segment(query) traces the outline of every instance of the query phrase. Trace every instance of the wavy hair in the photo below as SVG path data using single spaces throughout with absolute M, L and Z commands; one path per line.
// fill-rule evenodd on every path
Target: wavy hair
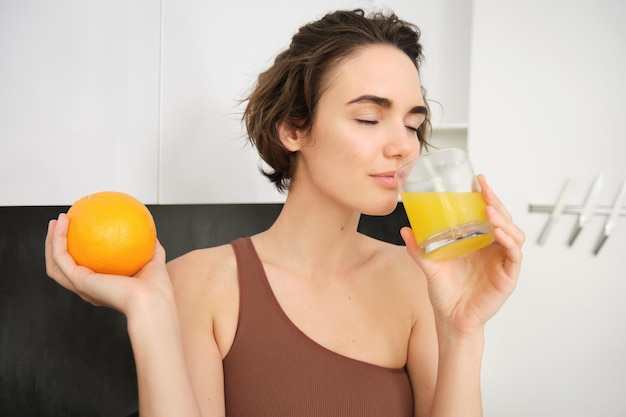
M 271 67 L 259 75 L 253 90 L 246 100 L 247 104 L 242 119 L 245 123 L 250 143 L 255 146 L 261 158 L 270 167 L 272 171 L 261 170 L 281 193 L 288 189 L 295 167 L 295 154 L 284 147 L 279 139 L 277 127 L 281 121 L 286 122 L 298 129 L 307 131 L 311 128 L 318 102 L 336 65 L 362 48 L 371 45 L 392 45 L 404 52 L 412 61 L 419 72 L 423 58 L 419 27 L 398 18 L 394 13 L 386 14 L 379 12 L 368 15 L 361 9 L 347 11 L 335 11 L 318 20 L 302 26 L 292 38 L 290 46 L 276 57 Z M 418 138 L 422 146 L 428 145 L 427 138 L 430 132 L 430 121 L 428 117 L 418 130 Z

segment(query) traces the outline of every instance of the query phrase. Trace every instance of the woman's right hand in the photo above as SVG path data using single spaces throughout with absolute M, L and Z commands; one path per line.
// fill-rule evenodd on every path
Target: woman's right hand
M 128 315 L 131 309 L 138 299 L 145 301 L 160 297 L 173 307 L 174 301 L 172 288 L 165 264 L 165 252 L 158 240 L 153 257 L 134 277 L 127 277 L 96 273 L 88 268 L 76 264 L 67 249 L 67 243 L 66 236 L 69 223 L 68 215 L 61 213 L 57 220 L 50 220 L 45 243 L 46 273 L 59 284 L 93 305 L 109 307 Z

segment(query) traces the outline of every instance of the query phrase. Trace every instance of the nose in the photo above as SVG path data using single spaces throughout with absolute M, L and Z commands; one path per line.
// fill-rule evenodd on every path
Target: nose
M 403 122 L 398 125 L 400 126 L 396 126 L 388 132 L 383 152 L 386 158 L 406 160 L 413 159 L 419 155 L 420 145 L 416 132 L 406 127 Z

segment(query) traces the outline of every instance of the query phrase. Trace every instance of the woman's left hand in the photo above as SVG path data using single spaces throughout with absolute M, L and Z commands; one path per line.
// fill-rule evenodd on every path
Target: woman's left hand
M 485 210 L 487 218 L 494 228 L 495 242 L 487 247 L 462 257 L 443 261 L 428 261 L 423 257 L 410 228 L 406 227 L 400 230 L 409 253 L 420 266 L 426 275 L 430 299 L 437 319 L 459 334 L 481 332 L 485 324 L 500 308 L 515 288 L 519 276 L 522 257 L 521 248 L 525 240 L 524 232 L 513 223 L 511 215 L 490 188 L 483 175 L 479 175 L 478 179 L 483 197 L 487 206 Z

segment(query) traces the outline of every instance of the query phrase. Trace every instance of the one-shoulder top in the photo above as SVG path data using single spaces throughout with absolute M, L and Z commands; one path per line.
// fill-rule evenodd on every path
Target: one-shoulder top
M 237 261 L 240 300 L 238 325 L 232 347 L 223 361 L 225 390 L 226 417 L 409 417 L 413 415 L 413 400 L 409 378 L 405 368 L 386 368 L 343 356 L 319 345 L 298 329 L 281 308 L 272 290 L 261 262 L 251 240 L 247 238 L 241 238 L 231 242 Z

